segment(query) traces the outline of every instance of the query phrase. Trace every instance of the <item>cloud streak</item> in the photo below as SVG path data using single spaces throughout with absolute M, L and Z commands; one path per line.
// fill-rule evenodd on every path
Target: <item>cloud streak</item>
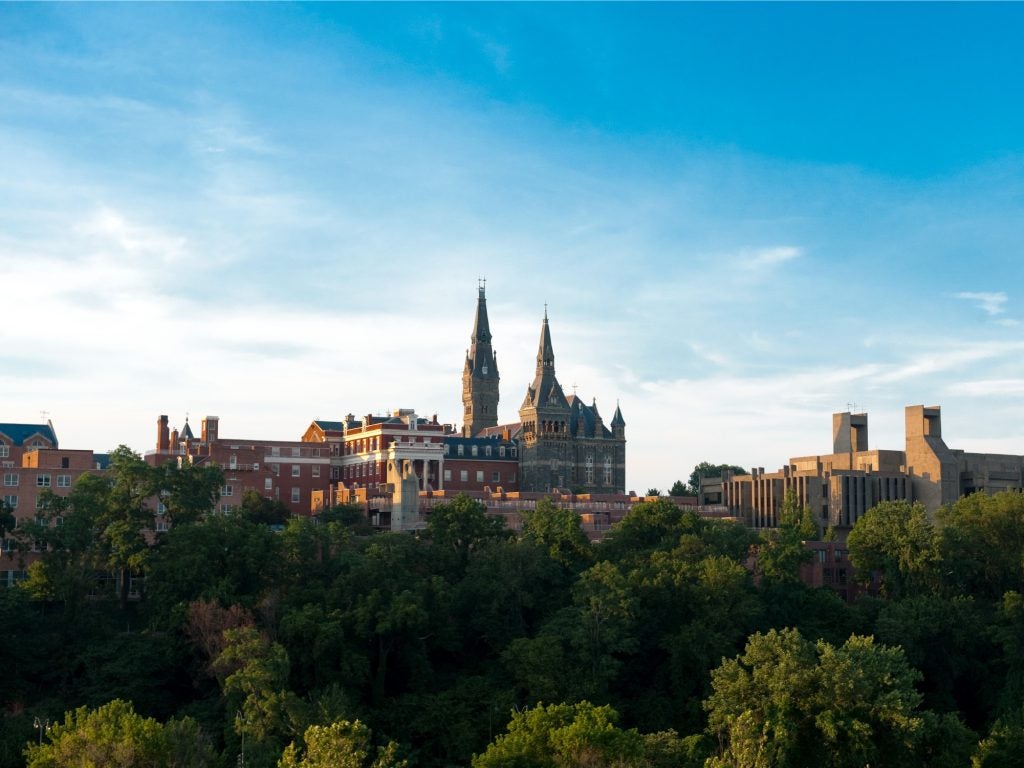
M 1004 312 L 1008 298 L 1006 292 L 959 292 L 954 295 L 955 298 L 963 300 L 975 302 L 980 309 L 990 316 L 1000 315 Z

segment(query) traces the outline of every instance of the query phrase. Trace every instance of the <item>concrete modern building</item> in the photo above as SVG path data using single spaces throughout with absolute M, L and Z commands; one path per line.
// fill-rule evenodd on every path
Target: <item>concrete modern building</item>
M 833 448 L 831 453 L 792 458 L 776 472 L 766 473 L 763 468 L 754 468 L 750 475 L 702 479 L 699 501 L 704 505 L 720 505 L 754 528 L 776 527 L 786 493 L 792 490 L 799 504 L 810 508 L 821 526 L 831 526 L 841 531 L 850 529 L 863 514 L 880 502 L 900 500 L 921 501 L 930 512 L 967 494 L 980 491 L 989 493 L 1024 489 L 1024 456 L 970 453 L 949 448 L 942 439 L 941 408 L 916 405 L 905 408 L 905 450 L 869 449 L 867 413 L 833 413 Z

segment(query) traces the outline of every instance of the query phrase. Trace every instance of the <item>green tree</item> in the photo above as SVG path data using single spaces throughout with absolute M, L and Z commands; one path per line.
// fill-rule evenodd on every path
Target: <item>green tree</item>
M 623 730 L 617 726 L 618 714 L 609 706 L 596 707 L 586 700 L 576 704 L 543 704 L 520 711 L 514 711 L 506 733 L 497 737 L 482 754 L 475 755 L 472 762 L 473 768 L 582 768 L 586 766 L 605 766 L 612 768 L 643 765 L 644 739 L 635 729 Z
M 438 505 L 431 510 L 427 519 L 427 536 L 440 554 L 452 563 L 454 575 L 459 576 L 464 572 L 471 554 L 487 544 L 506 539 L 509 535 L 502 519 L 488 516 L 484 505 L 461 493 L 448 503 Z
M 708 762 L 709 767 L 794 768 L 811 764 L 837 768 L 914 765 L 915 749 L 922 721 L 916 709 L 921 699 L 914 686 L 920 675 L 908 665 L 900 649 L 875 645 L 871 637 L 851 636 L 840 648 L 821 641 L 814 645 L 795 630 L 773 631 L 755 634 L 749 640 L 744 655 L 726 660 L 712 674 L 714 692 L 704 704 L 709 714 L 708 730 L 720 745 L 718 754 Z
M 987 736 L 979 742 L 977 749 L 971 760 L 971 768 L 1024 768 L 1024 710 L 1016 710 L 997 720 L 992 726 Z
M 371 730 L 358 720 L 352 721 L 340 720 L 325 726 L 310 726 L 304 733 L 305 750 L 303 751 L 293 742 L 287 746 L 277 768 L 406 768 L 408 762 L 397 757 L 398 747 L 395 742 L 390 742 L 385 746 L 372 751 Z
M 271 642 L 253 627 L 242 627 L 224 631 L 225 647 L 212 664 L 223 680 L 223 690 L 228 713 L 235 713 L 232 720 L 234 732 L 245 746 L 247 763 L 255 766 L 269 766 L 275 762 L 286 741 L 297 732 L 301 732 L 306 713 L 301 702 L 287 687 L 290 667 L 287 651 L 279 644 Z
M 729 471 L 735 475 L 745 475 L 749 473 L 743 468 L 735 465 L 723 464 L 713 464 L 705 461 L 696 465 L 689 478 L 689 495 L 698 495 L 700 486 L 700 477 L 721 477 L 724 471 Z
M 777 528 L 764 529 L 761 535 L 761 545 L 758 552 L 758 569 L 767 583 L 794 583 L 800 581 L 800 570 L 802 565 L 812 560 L 814 554 L 802 542 L 817 537 L 818 531 L 809 508 L 800 508 L 795 492 L 791 489 L 786 492 Z
M 534 510 L 523 512 L 522 539 L 535 543 L 544 548 L 552 559 L 573 570 L 579 569 L 593 559 L 593 548 L 582 529 L 580 516 L 576 511 L 557 508 L 548 497 L 538 501 Z
M 291 516 L 291 512 L 284 503 L 276 499 L 270 499 L 254 490 L 248 490 L 244 495 L 238 512 L 252 523 L 267 525 L 284 525 Z
M 943 584 L 949 594 L 971 594 L 990 600 L 999 600 L 1006 591 L 1024 592 L 1024 495 L 1018 492 L 1004 492 L 990 496 L 984 493 L 975 493 L 960 499 L 950 506 L 941 508 L 936 514 L 939 557 Z
M 689 486 L 681 480 L 676 480 L 671 487 L 668 495 L 677 497 L 691 495 Z
M 851 561 L 861 574 L 862 580 L 868 580 L 873 572 L 883 576 L 883 592 L 895 597 L 935 588 L 936 582 L 936 567 L 939 561 L 938 536 L 921 502 L 896 501 L 879 503 L 857 521 L 847 538 Z
M 215 464 L 182 462 L 180 466 L 174 462 L 167 462 L 152 469 L 152 483 L 166 509 L 166 513 L 173 525 L 183 525 L 195 522 L 214 510 L 224 481 L 223 471 Z
M 137 768 L 141 766 L 160 766 L 166 768 L 202 768 L 213 765 L 213 755 L 206 738 L 192 719 L 173 720 L 166 724 L 136 714 L 131 704 L 119 699 L 93 710 L 85 707 L 66 713 L 64 723 L 53 726 L 47 733 L 48 744 L 29 743 L 25 751 L 27 768 Z

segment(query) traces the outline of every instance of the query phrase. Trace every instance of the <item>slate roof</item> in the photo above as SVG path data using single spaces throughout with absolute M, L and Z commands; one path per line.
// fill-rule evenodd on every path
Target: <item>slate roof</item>
M 521 408 L 535 407 L 536 408 L 553 407 L 567 410 L 569 406 L 563 391 L 555 375 L 554 355 L 546 309 L 545 311 L 538 349 L 535 377 L 532 383 L 528 386 L 527 393 Z
M 7 436 L 12 441 L 13 445 L 22 446 L 26 440 L 35 435 L 38 434 L 49 440 L 53 447 L 57 447 L 58 443 L 56 435 L 50 424 L 26 424 L 0 423 L 0 433 Z
M 314 420 L 314 422 L 319 428 L 325 431 L 342 431 L 344 427 L 344 422 L 340 421 L 336 421 Z

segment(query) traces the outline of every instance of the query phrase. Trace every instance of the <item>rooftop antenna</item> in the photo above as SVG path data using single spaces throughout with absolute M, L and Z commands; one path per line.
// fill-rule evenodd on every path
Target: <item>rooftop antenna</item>
M 41 419 L 44 421 L 49 421 L 50 412 L 46 410 L 42 410 L 40 411 L 39 411 Z

